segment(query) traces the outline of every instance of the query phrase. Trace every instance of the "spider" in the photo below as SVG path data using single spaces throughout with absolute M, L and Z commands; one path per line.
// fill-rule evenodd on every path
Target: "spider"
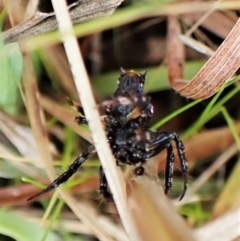
M 147 72 L 137 73 L 132 70 L 127 72 L 121 67 L 118 81 L 118 85 L 110 100 L 104 101 L 101 105 L 105 113 L 101 118 L 112 153 L 116 161 L 116 165 L 120 166 L 125 164 L 130 165 L 138 165 L 135 169 L 135 175 L 143 175 L 144 171 L 144 165 L 148 159 L 159 154 L 162 150 L 166 149 L 167 153 L 165 175 L 165 194 L 168 193 L 172 186 L 172 179 L 173 167 L 175 158 L 171 141 L 175 142 L 177 148 L 177 152 L 180 159 L 180 164 L 184 182 L 183 190 L 179 200 L 181 200 L 185 194 L 187 187 L 187 176 L 188 168 L 186 158 L 184 152 L 185 148 L 182 142 L 176 133 L 172 132 L 164 132 L 145 130 L 145 126 L 149 121 L 153 114 L 153 107 L 150 102 L 149 98 L 143 95 L 143 88 Z M 78 156 L 65 172 L 58 177 L 48 186 L 43 190 L 27 200 L 35 198 L 56 188 L 67 181 L 77 171 L 80 166 L 96 152 L 94 145 L 92 144 Z M 112 194 L 109 192 L 107 180 L 101 165 L 99 169 L 100 181 L 100 194 L 106 201 L 112 201 Z M 84 114 L 83 108 L 69 99 L 67 99 L 72 108 L 78 111 L 80 115 L 74 119 L 79 124 L 88 124 Z

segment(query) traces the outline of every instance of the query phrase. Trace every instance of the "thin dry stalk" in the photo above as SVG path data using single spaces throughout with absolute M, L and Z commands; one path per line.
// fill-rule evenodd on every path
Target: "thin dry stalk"
M 71 68 L 75 83 L 79 93 L 82 105 L 83 105 L 95 145 L 105 173 L 117 207 L 125 228 L 131 240 L 141 240 L 128 212 L 127 211 L 123 188 L 123 178 L 117 169 L 107 142 L 100 118 L 92 92 L 90 84 L 80 51 L 73 29 L 70 17 L 65 1 L 52 0 L 53 5 L 59 25 L 59 29 L 62 36 L 65 49 Z
M 29 55 L 26 54 L 24 58 L 24 67 L 23 80 L 24 88 L 26 96 L 26 106 L 35 140 L 37 140 L 37 145 L 41 159 L 42 159 L 45 165 L 46 171 L 49 177 L 52 179 L 54 178 L 54 172 L 53 168 L 51 164 L 52 160 L 49 147 L 49 142 L 45 125 L 45 118 L 42 110 L 39 104 L 39 93 L 37 85 L 31 60 Z
M 37 8 L 38 2 L 40 1 L 36 0 L 29 0 L 25 13 L 25 16 L 28 17 L 33 15 Z
M 208 12 L 206 12 L 199 18 L 198 19 L 191 27 L 186 33 L 185 35 L 188 36 L 190 36 L 200 25 L 202 23 L 216 10 L 216 5 L 223 0 L 217 0 L 213 6 L 206 11 Z
M 89 227 L 91 231 L 95 234 L 98 239 L 102 241 L 114 241 L 113 239 L 108 232 L 104 227 L 98 220 L 98 216 L 93 208 L 92 209 L 89 205 L 87 206 L 83 203 L 79 202 L 63 190 L 59 190 L 60 195 L 63 197 L 67 204 L 80 220 Z
M 213 211 L 213 217 L 218 217 L 225 213 L 238 207 L 239 207 L 240 203 L 240 192 L 239 188 L 240 178 L 239 172 L 240 174 L 240 163 L 238 158 L 238 161 L 235 166 L 233 171 L 232 171 L 231 175 L 228 179 L 227 182 L 223 188 L 214 206 Z

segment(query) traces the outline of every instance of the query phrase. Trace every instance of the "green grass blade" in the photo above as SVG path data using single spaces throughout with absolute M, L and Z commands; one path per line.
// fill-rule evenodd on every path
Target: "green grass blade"
M 160 121 L 153 125 L 150 129 L 153 130 L 157 129 L 169 121 L 174 118 L 178 115 L 182 113 L 188 109 L 192 107 L 201 102 L 201 100 L 196 100 L 186 105 L 181 108 L 180 108 L 164 118 Z
M 42 227 L 40 227 L 32 222 L 28 221 L 22 217 L 12 212 L 3 210 L 0 209 L 0 233 L 10 237 L 18 241 L 40 241 L 44 234 L 46 229 Z M 61 241 L 60 237 L 55 234 L 55 233 L 51 232 L 48 236 L 45 241 Z
M 23 60 L 21 52 L 17 43 L 12 43 L 4 46 L 2 44 L 0 47 L 0 53 L 1 51 L 0 60 L 0 87 L 1 91 L 0 100 L 0 105 L 7 113 L 14 114 L 17 112 L 19 100 L 20 98 L 18 89 L 18 85 L 20 81 L 22 73 L 23 67 Z

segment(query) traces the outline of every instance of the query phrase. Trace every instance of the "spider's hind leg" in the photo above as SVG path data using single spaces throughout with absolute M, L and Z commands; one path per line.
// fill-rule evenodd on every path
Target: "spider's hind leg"
M 172 186 L 172 177 L 174 161 L 175 160 L 174 155 L 173 148 L 171 142 L 173 140 L 176 144 L 177 150 L 180 161 L 182 176 L 183 174 L 184 184 L 182 193 L 180 197 L 180 201 L 182 199 L 186 192 L 188 180 L 187 176 L 188 174 L 188 167 L 185 155 L 185 148 L 182 142 L 176 133 L 172 132 L 166 132 L 146 131 L 142 131 L 141 129 L 136 131 L 136 135 L 132 138 L 131 142 L 135 147 L 135 149 L 145 149 L 145 153 L 143 152 L 142 158 L 146 160 L 159 154 L 162 150 L 167 149 L 167 155 L 166 166 L 165 173 L 166 171 L 165 182 L 165 193 L 168 193 Z M 145 171 L 139 168 L 134 171 L 140 173 L 139 175 Z
M 94 154 L 96 153 L 96 149 L 95 149 L 94 145 L 90 145 L 83 153 L 77 157 L 73 163 L 69 166 L 68 170 L 63 173 L 58 177 L 48 186 L 43 190 L 35 195 L 29 198 L 28 201 L 29 201 L 41 195 L 53 190 L 70 179 L 71 178 L 73 174 L 75 174 L 80 166 L 88 159 Z
M 165 189 L 165 193 L 167 193 L 170 189 L 172 185 L 172 176 L 174 160 L 174 156 L 173 149 L 171 143 L 173 140 L 176 144 L 178 154 L 180 161 L 181 171 L 183 176 L 184 182 L 183 190 L 181 195 L 179 199 L 180 201 L 184 196 L 185 194 L 187 189 L 188 177 L 188 167 L 185 155 L 185 148 L 181 140 L 177 134 L 173 132 L 149 132 L 148 136 L 153 138 L 149 138 L 149 142 L 150 146 L 159 147 L 164 146 L 163 150 L 164 149 L 167 148 L 167 159 L 166 168 Z
M 169 191 L 172 187 L 172 182 L 173 168 L 175 157 L 174 158 L 173 148 L 171 143 L 170 143 L 166 146 L 167 152 L 167 157 L 165 171 L 165 189 L 164 191 L 166 195 L 167 195 Z

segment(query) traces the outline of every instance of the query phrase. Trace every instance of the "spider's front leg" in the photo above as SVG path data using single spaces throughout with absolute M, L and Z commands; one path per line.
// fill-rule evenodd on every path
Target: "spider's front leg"
M 66 98 L 66 99 L 69 104 L 73 110 L 77 111 L 80 115 L 80 116 L 75 117 L 74 120 L 76 123 L 81 124 L 85 124 L 87 125 L 88 123 L 86 118 L 85 115 L 83 108 L 77 103 L 71 100 L 67 97 Z
M 93 144 L 81 154 L 77 157 L 73 163 L 69 166 L 68 170 L 63 173 L 57 178 L 48 186 L 43 190 L 35 195 L 29 198 L 28 201 L 29 201 L 41 195 L 53 190 L 70 179 L 71 178 L 73 174 L 75 174 L 80 166 L 88 159 L 94 154 L 96 153 L 96 150 Z

